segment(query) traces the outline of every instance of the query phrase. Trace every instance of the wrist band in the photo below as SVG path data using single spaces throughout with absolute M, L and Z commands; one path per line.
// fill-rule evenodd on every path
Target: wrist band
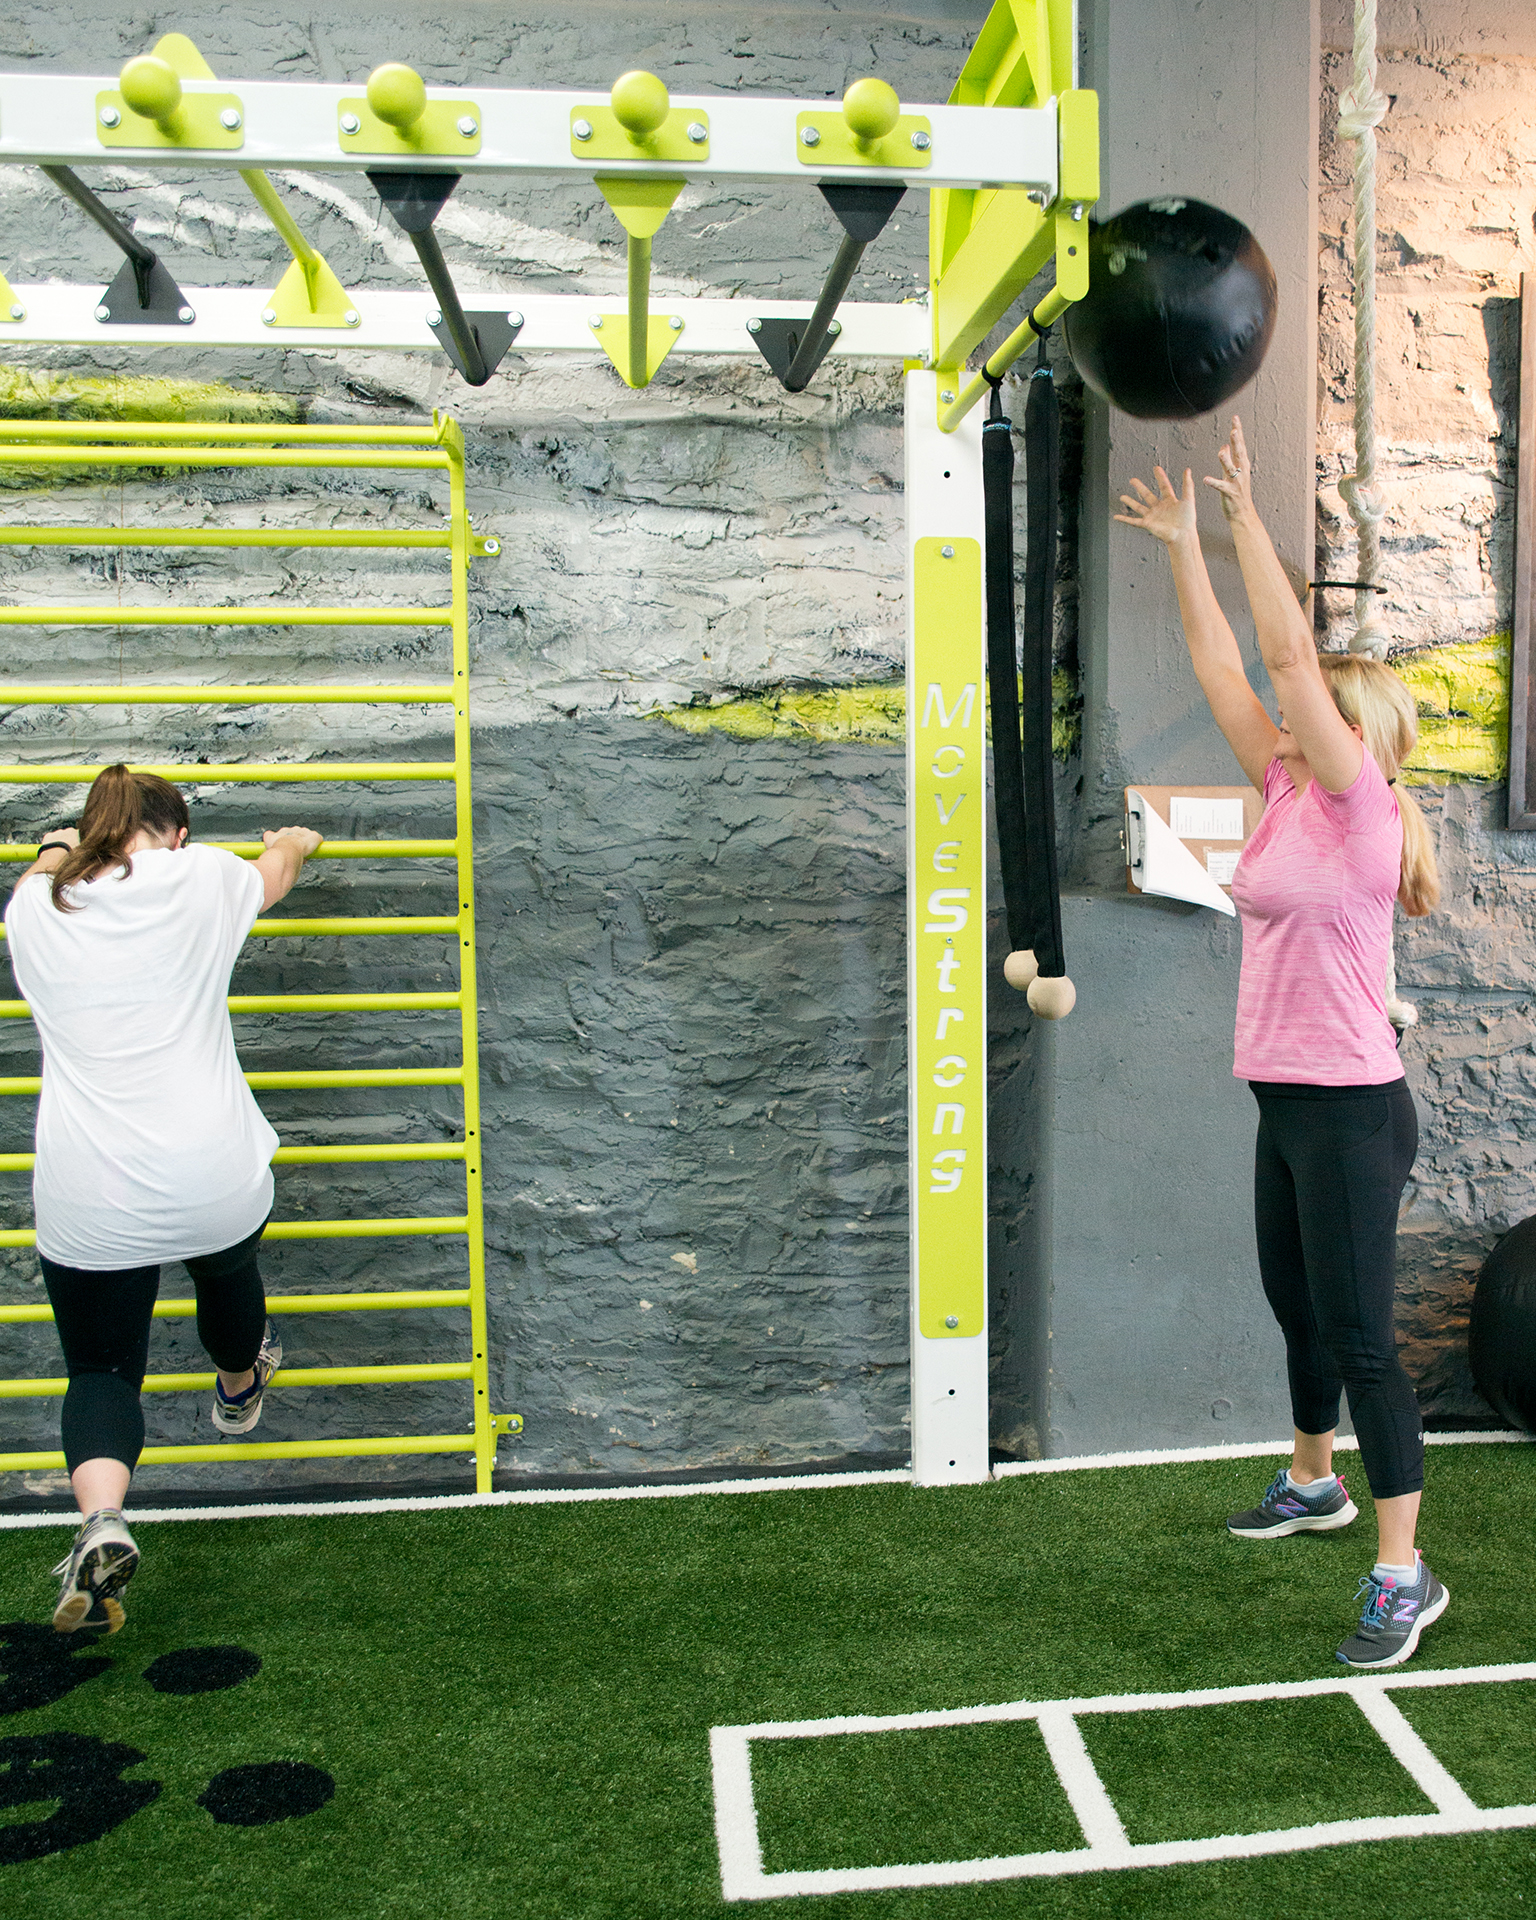
M 62 850 L 68 853 L 75 850 L 69 843 L 58 840 L 40 842 L 37 849 L 38 858 L 48 850 Z

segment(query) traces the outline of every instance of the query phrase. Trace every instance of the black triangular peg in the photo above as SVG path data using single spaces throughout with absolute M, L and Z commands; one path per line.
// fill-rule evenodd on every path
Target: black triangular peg
M 785 381 L 801 341 L 811 323 L 809 317 L 788 319 L 763 317 L 748 327 L 749 331 L 760 352 L 781 383 Z M 806 376 L 807 381 L 819 366 L 841 331 L 839 324 L 834 321 L 823 337 Z
M 879 236 L 906 191 L 904 185 L 880 185 L 860 183 L 820 183 L 819 190 L 848 235 L 865 246 Z
M 523 323 L 520 316 L 515 320 L 504 310 L 467 311 L 464 316 L 473 333 L 484 363 L 484 379 L 474 381 L 463 364 L 446 322 L 440 317 L 436 323 L 429 322 L 432 331 L 459 374 L 472 385 L 483 385 L 492 376 L 519 333 Z
M 146 270 L 148 300 L 141 305 L 140 272 L 132 258 L 126 258 L 102 297 L 97 312 L 102 324 L 191 325 L 195 316 L 183 293 L 167 268 L 156 257 Z
M 366 176 L 401 229 L 409 234 L 429 232 L 442 208 L 462 177 L 453 172 L 410 172 L 369 170 Z

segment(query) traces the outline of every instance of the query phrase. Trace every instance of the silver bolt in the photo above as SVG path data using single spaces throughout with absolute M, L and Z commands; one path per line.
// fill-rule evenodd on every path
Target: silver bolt
M 600 314 L 596 314 L 589 317 L 589 326 L 595 330 L 600 330 L 604 324 L 604 317 Z
M 708 139 L 708 129 L 706 125 L 697 121 L 688 124 L 685 131 L 688 140 L 694 144 L 705 144 Z
M 189 306 L 183 305 L 178 310 L 177 318 L 182 324 L 191 324 L 195 319 L 195 311 Z
M 941 556 L 947 559 L 953 558 L 956 550 L 950 545 L 946 545 L 941 548 Z
M 457 130 L 464 138 L 473 138 L 479 131 L 479 122 L 472 116 L 467 114 L 458 118 L 456 124 Z
M 1082 203 L 1074 203 L 1071 208 L 1071 217 L 1074 222 L 1079 222 L 1083 219 L 1084 213 L 1084 209 Z
M 121 114 L 115 107 L 108 105 L 101 108 L 99 115 L 101 125 L 109 129 L 116 129 L 121 124 Z
M 927 152 L 931 146 L 931 136 L 926 132 L 919 130 L 911 134 L 911 144 L 914 149 L 920 152 Z
M 801 130 L 800 137 L 801 143 L 808 147 L 814 147 L 820 144 L 821 136 L 820 131 L 814 126 L 807 126 Z
M 484 552 L 488 555 L 497 555 L 501 550 L 501 544 L 498 538 L 488 537 L 483 542 Z
M 760 318 L 754 317 L 746 322 L 747 330 L 754 335 L 760 332 L 762 327 L 762 322 Z
M 426 320 L 429 327 L 435 327 L 441 323 L 442 315 L 440 310 L 435 309 L 427 311 Z
M 359 116 L 351 112 L 345 112 L 340 116 L 339 125 L 342 133 L 349 136 L 356 135 L 361 129 L 361 121 Z
M 1040 209 L 1044 209 L 1048 202 L 1048 197 L 1044 189 L 1033 189 L 1028 192 L 1026 197 L 1029 201 Z
M 948 404 L 953 402 L 955 398 L 954 392 L 949 390 L 943 390 L 940 395 L 941 402 Z
M 827 330 L 829 337 L 834 338 L 838 337 L 842 330 L 841 322 L 834 320 L 829 325 Z
M 227 131 L 233 132 L 240 129 L 242 122 L 242 116 L 238 109 L 231 106 L 221 110 L 219 117 L 221 126 Z
M 523 324 L 523 317 L 522 313 L 514 311 L 509 311 L 506 316 L 508 324 L 513 327 L 520 329 Z
M 349 327 L 354 327 L 360 324 L 360 315 L 357 309 L 349 308 L 344 313 L 344 323 Z
M 578 119 L 572 123 L 572 135 L 576 140 L 585 142 L 592 138 L 594 129 L 591 123 L 584 119 Z
M 95 313 L 95 317 L 98 322 L 103 323 L 107 322 L 110 318 L 110 312 L 105 304 L 96 306 Z
M 669 319 L 669 325 L 673 331 L 681 331 L 684 325 L 684 321 L 682 317 L 677 315 L 672 315 Z
M 261 317 L 263 324 L 270 326 L 274 324 L 276 319 L 275 309 L 269 308 L 262 311 Z
M 947 1315 L 945 1322 L 946 1328 L 951 1329 L 957 1329 L 959 1324 L 958 1316 L 954 1315 Z
M 19 321 L 25 319 L 25 309 L 23 305 L 19 303 L 13 303 L 10 308 L 10 316 L 12 320 Z

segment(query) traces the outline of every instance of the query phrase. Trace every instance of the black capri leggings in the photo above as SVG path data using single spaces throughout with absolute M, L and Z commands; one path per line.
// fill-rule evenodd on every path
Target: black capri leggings
M 1398 1359 L 1394 1327 L 1396 1229 L 1400 1197 L 1418 1149 L 1416 1108 L 1404 1080 L 1376 1087 L 1332 1087 L 1250 1082 L 1260 1110 L 1255 1169 L 1255 1211 L 1259 1261 L 1264 1290 L 1285 1337 L 1294 1423 L 1303 1434 L 1328 1433 L 1337 1423 L 1341 1386 L 1346 1392 L 1367 1479 L 1376 1499 L 1418 1492 L 1423 1484 L 1422 1422 L 1414 1389 Z
M 62 1412 L 63 1447 L 69 1472 L 91 1458 L 113 1458 L 133 1469 L 143 1448 L 145 1428 L 139 1397 L 147 1365 L 149 1333 L 161 1275 L 158 1265 L 110 1271 L 73 1269 L 39 1256 L 69 1376 Z M 265 1296 L 256 1256 L 265 1224 L 252 1235 L 223 1251 L 184 1260 L 196 1292 L 196 1323 L 199 1340 L 220 1371 L 239 1374 L 253 1367 L 265 1329 Z

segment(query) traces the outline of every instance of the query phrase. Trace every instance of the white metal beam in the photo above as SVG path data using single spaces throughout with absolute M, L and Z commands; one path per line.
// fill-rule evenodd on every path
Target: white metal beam
M 903 103 L 904 111 L 927 116 L 933 132 L 923 167 L 830 167 L 805 164 L 796 126 L 800 113 L 834 103 L 738 95 L 672 96 L 672 108 L 709 116 L 709 159 L 700 161 L 600 160 L 572 150 L 571 115 L 580 108 L 606 104 L 606 92 L 484 88 L 428 88 L 428 98 L 473 106 L 478 124 L 478 152 L 399 159 L 342 151 L 338 129 L 341 102 L 363 94 L 364 81 L 342 86 L 292 81 L 187 80 L 183 91 L 238 95 L 244 117 L 244 145 L 226 150 L 104 147 L 97 135 L 97 94 L 117 89 L 119 78 L 0 73 L 0 162 L 85 166 L 143 167 L 160 175 L 192 169 L 450 169 L 466 174 L 640 174 L 775 181 L 904 181 L 910 187 L 1025 187 L 1056 198 L 1058 174 L 1057 114 L 1054 102 L 1032 110 Z

